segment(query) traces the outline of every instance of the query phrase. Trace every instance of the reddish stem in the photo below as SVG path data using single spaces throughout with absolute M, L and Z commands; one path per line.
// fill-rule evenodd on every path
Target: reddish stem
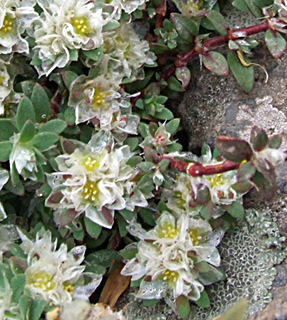
M 196 43 L 194 47 L 188 52 L 183 54 L 179 54 L 176 59 L 174 65 L 172 66 L 161 74 L 162 79 L 166 80 L 176 71 L 176 67 L 180 67 L 184 66 L 194 57 L 199 54 L 204 54 L 210 50 L 217 48 L 230 40 L 236 40 L 242 38 L 265 31 L 272 28 L 272 26 L 267 20 L 260 24 L 242 28 L 233 30 L 228 30 L 228 35 L 215 37 L 202 42 Z
M 170 157 L 166 156 L 161 156 L 159 159 L 160 162 L 163 159 L 168 159 L 170 162 L 170 168 L 177 171 L 182 172 L 184 172 L 194 177 L 197 177 L 205 175 L 211 175 L 225 172 L 237 169 L 240 167 L 240 163 L 236 163 L 228 160 L 225 160 L 225 161 L 207 165 L 198 163 L 188 163 L 180 160 L 176 160 Z

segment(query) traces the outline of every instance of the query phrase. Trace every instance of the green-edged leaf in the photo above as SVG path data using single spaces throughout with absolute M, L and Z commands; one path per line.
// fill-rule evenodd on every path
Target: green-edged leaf
M 276 59 L 280 58 L 284 52 L 286 48 L 286 41 L 284 38 L 278 31 L 274 30 L 267 30 L 265 33 L 265 41 L 268 48 L 273 57 Z
M 31 100 L 26 97 L 23 97 L 20 101 L 19 105 L 18 106 L 16 117 L 16 124 L 19 131 L 20 131 L 26 122 L 26 121 L 30 119 L 31 121 L 36 122 L 36 117 L 34 108 L 32 103 Z
M 218 137 L 217 139 L 216 137 L 215 143 L 216 147 L 222 156 L 231 161 L 240 163 L 241 161 L 246 160 L 250 160 L 253 154 L 252 148 L 250 146 L 248 142 L 237 138 L 222 137 Z
M 252 144 L 254 150 L 260 152 L 258 151 L 262 151 L 268 144 L 269 139 L 266 133 L 263 129 L 259 128 L 256 126 L 254 126 L 251 131 L 251 134 L 250 141 Z
M 89 219 L 90 218 L 84 217 L 84 221 L 87 233 L 93 238 L 96 239 L 98 238 L 101 232 L 102 228 L 102 227 L 97 224 Z
M 69 71 L 66 71 L 62 72 L 62 78 L 66 87 L 68 88 L 66 89 L 69 89 L 71 84 L 78 76 L 76 73 L 68 70 Z
M 46 306 L 46 302 L 43 300 L 32 300 L 29 313 L 29 320 L 38 320 L 41 316 Z
M 242 219 L 244 216 L 244 209 L 242 205 L 239 201 L 234 201 L 231 205 L 227 206 L 226 205 L 226 210 L 229 214 L 235 218 Z
M 40 123 L 40 122 L 47 121 L 49 117 L 51 110 L 50 101 L 48 96 L 45 90 L 42 86 L 37 83 L 36 83 L 33 89 L 32 95 L 31 96 L 31 100 L 33 104 L 35 111 L 36 117 L 36 121 Z
M 32 144 L 37 148 L 40 150 L 45 150 L 51 147 L 54 143 L 58 141 L 58 137 L 59 138 L 57 134 L 49 132 L 41 132 L 43 133 L 38 133 L 32 140 Z
M 29 141 L 32 140 L 35 134 L 35 124 L 29 120 L 27 120 L 27 121 L 23 127 L 20 133 L 20 135 L 19 142 L 20 142 L 24 143 Z
M 188 316 L 190 312 L 190 305 L 189 300 L 186 296 L 182 295 L 177 298 L 176 299 L 176 308 L 177 312 L 182 319 L 186 319 Z
M 257 18 L 261 18 L 262 16 L 262 12 L 259 7 L 256 6 L 258 5 L 256 5 L 254 0 L 245 0 L 245 4 L 246 4 L 250 12 Z
M 229 72 L 228 64 L 224 56 L 218 52 L 212 51 L 209 52 L 202 56 L 204 66 L 209 70 L 213 72 L 218 75 L 228 76 Z
M 177 92 L 184 92 L 185 90 L 182 86 L 180 82 L 173 76 L 172 76 L 168 78 L 168 85 L 169 89 L 170 89 Z
M 40 128 L 39 133 L 45 132 L 49 132 L 53 133 L 58 134 L 62 133 L 67 126 L 66 122 L 62 120 L 58 119 L 54 119 L 47 122 Z
M 201 294 L 200 298 L 196 301 L 195 302 L 198 306 L 204 308 L 208 308 L 210 305 L 210 301 L 208 296 L 205 290 L 201 292 Z
M 0 160 L 1 162 L 5 162 L 5 161 L 9 160 L 9 157 L 12 150 L 13 145 L 12 142 L 8 141 L 4 141 L 0 142 Z
M 254 82 L 254 73 L 253 68 L 252 66 L 246 67 L 242 65 L 235 52 L 231 51 L 228 51 L 227 58 L 228 64 L 236 80 L 240 86 L 245 92 L 249 92 L 252 90 Z
M 206 17 L 208 20 L 213 26 L 218 33 L 222 35 L 227 35 L 227 27 L 225 19 L 219 12 L 212 10 L 208 10 L 210 11 L 207 11 Z
M 11 279 L 11 280 L 10 284 L 13 292 L 13 300 L 17 303 L 19 300 L 21 296 L 24 289 L 25 284 L 26 282 L 26 278 L 24 274 L 19 274 L 15 276 Z
M 0 141 L 2 141 L 9 140 L 9 139 L 13 134 L 17 132 L 17 129 L 12 122 L 11 119 L 0 119 L 0 129 L 1 127 L 0 134 Z
M 198 35 L 199 28 L 199 24 L 193 20 L 181 14 L 175 13 L 171 13 L 171 18 L 174 26 L 179 36 L 184 40 L 188 42 L 192 42 L 194 37 Z

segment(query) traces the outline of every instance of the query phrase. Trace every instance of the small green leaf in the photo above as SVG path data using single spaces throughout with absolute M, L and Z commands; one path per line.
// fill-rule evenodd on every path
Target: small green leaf
M 102 230 L 102 227 L 97 224 L 89 219 L 90 218 L 84 217 L 84 221 L 87 233 L 93 238 L 96 239 L 98 238 Z
M 180 82 L 173 76 L 172 76 L 168 78 L 168 85 L 169 89 L 170 89 L 177 92 L 184 92 L 185 90 L 182 86 Z
M 204 308 L 208 308 L 210 305 L 210 301 L 208 296 L 205 290 L 201 292 L 201 295 L 199 299 L 194 302 L 200 307 Z
M 102 31 L 104 32 L 108 31 L 112 31 L 120 27 L 120 23 L 114 20 L 110 22 L 109 22 L 106 24 L 104 26 Z
M 39 320 L 46 306 L 46 302 L 43 300 L 32 300 L 29 313 L 29 320 Z
M 274 149 L 279 149 L 280 145 L 281 147 L 282 141 L 282 135 L 280 134 L 276 134 L 272 136 L 269 139 L 268 143 L 268 147 Z
M 166 131 L 170 133 L 172 136 L 175 135 L 179 127 L 180 121 L 179 117 L 174 119 L 166 123 L 165 127 Z
M 147 176 L 149 175 L 144 175 L 141 179 L 138 184 L 138 188 L 144 193 L 148 193 L 152 191 L 154 188 L 153 182 L 151 178 L 151 177 Z
M 115 250 L 102 249 L 104 250 L 99 250 L 87 256 L 86 259 L 87 262 L 97 264 L 106 267 L 110 267 L 114 259 L 115 260 L 121 260 L 121 257 L 119 253 Z
M 86 51 L 88 50 L 83 50 L 82 53 L 88 58 L 94 61 L 100 61 L 102 59 L 103 53 L 103 48 L 102 47 L 92 50 Z
M 32 103 L 31 100 L 26 97 L 23 97 L 20 101 L 19 105 L 18 106 L 16 117 L 16 122 L 18 130 L 20 131 L 26 122 L 26 121 L 30 119 L 31 121 L 36 122 L 36 117 L 34 108 Z
M 248 11 L 248 7 L 246 5 L 244 0 L 234 0 L 233 2 L 232 0 L 232 5 L 239 10 L 244 12 Z
M 126 209 L 122 209 L 124 210 L 119 210 L 119 213 L 123 216 L 126 221 L 128 221 L 132 220 L 133 216 L 134 218 L 134 214 L 133 212 Z
M 126 226 L 127 228 L 128 222 L 120 215 L 116 215 L 116 220 L 119 230 L 121 238 L 122 237 L 126 236 L 128 232 Z
M 70 61 L 78 61 L 78 50 L 76 49 L 70 49 L 69 52 L 70 57 L 69 58 Z
M 159 163 L 158 165 L 160 170 L 162 173 L 166 172 L 167 168 L 168 169 L 170 165 L 170 160 L 168 159 L 162 159 Z
M 219 12 L 212 10 L 208 10 L 206 16 L 206 17 L 211 23 L 217 32 L 221 35 L 227 35 L 227 27 L 225 19 Z
M 26 320 L 26 316 L 27 312 L 29 309 L 31 301 L 30 300 L 28 296 L 26 295 L 22 295 L 19 300 L 19 308 L 21 315 L 24 320 Z
M 136 137 L 130 137 L 132 138 L 127 138 L 124 143 L 124 145 L 128 145 L 131 151 L 132 152 L 133 152 L 138 148 L 139 144 L 139 139 Z
M 258 5 L 256 5 L 254 0 L 245 0 L 245 4 L 246 4 L 250 12 L 257 18 L 261 18 L 263 14 L 262 13 L 262 12 L 259 7 L 256 6 Z
M 187 318 L 190 312 L 190 305 L 189 300 L 186 296 L 182 295 L 177 298 L 176 299 L 176 309 L 180 317 L 183 319 Z
M 35 85 L 35 81 L 31 80 L 26 80 L 28 81 L 22 81 L 21 83 L 21 87 L 24 94 L 30 99 Z
M 263 129 L 259 128 L 256 126 L 254 126 L 251 131 L 251 136 L 250 141 L 252 144 L 254 150 L 258 152 L 261 151 L 267 146 L 268 142 L 268 137 L 266 133 Z
M 228 64 L 236 80 L 240 86 L 245 92 L 249 92 L 252 90 L 254 82 L 254 73 L 253 68 L 252 66 L 246 67 L 242 65 L 237 56 L 235 52 L 232 51 L 228 51 L 227 58 Z
M 76 73 L 68 70 L 69 71 L 65 71 L 61 73 L 63 81 L 64 81 L 65 87 L 66 85 L 67 89 L 69 89 L 71 84 L 78 76 Z
M 34 146 L 40 150 L 45 150 L 49 148 L 55 143 L 57 142 L 59 137 L 55 133 L 47 132 L 41 132 L 43 133 L 38 133 L 31 141 Z
M 8 141 L 3 141 L 1 142 L 0 143 L 0 162 L 4 162 L 10 159 L 9 158 L 13 146 L 12 142 Z
M 19 142 L 24 143 L 30 141 L 34 137 L 35 133 L 35 124 L 29 120 L 27 120 L 22 129 L 20 133 L 20 135 Z
M 130 158 L 129 158 L 127 162 L 128 165 L 132 167 L 134 167 L 143 160 L 141 156 L 134 156 Z
M 173 119 L 173 114 L 171 110 L 170 112 L 170 110 L 166 108 L 162 108 L 163 109 L 159 112 L 156 112 L 155 115 L 156 118 L 162 120 L 169 120 Z
M 16 128 L 11 120 L 12 119 L 0 119 L 0 129 L 1 127 L 0 134 L 0 141 L 2 141 L 9 140 L 9 139 L 13 134 L 17 132 L 17 128 Z
M 31 96 L 31 100 L 33 104 L 35 110 L 36 120 L 39 123 L 45 121 L 47 121 L 50 115 L 51 110 L 50 101 L 48 96 L 45 90 L 42 86 L 37 83 L 36 83 L 33 89 L 32 95 Z
M 171 13 L 171 18 L 174 26 L 179 36 L 184 40 L 188 42 L 192 42 L 194 37 L 198 35 L 199 28 L 199 24 L 195 21 L 181 14 L 175 13 Z
M 212 51 L 209 52 L 202 56 L 203 63 L 206 68 L 211 71 L 218 75 L 228 76 L 229 75 L 229 71 L 228 64 L 224 56 L 218 52 Z
M 256 168 L 253 162 L 251 161 L 249 161 L 240 166 L 240 167 L 237 172 L 237 181 L 240 182 L 246 182 L 250 180 L 254 175 L 256 171 Z
M 58 134 L 62 133 L 67 126 L 66 122 L 62 120 L 58 119 L 54 119 L 47 122 L 40 128 L 39 133 L 45 132 L 49 132 L 53 133 Z
M 144 222 L 150 226 L 155 226 L 155 212 L 151 210 L 146 208 L 142 208 L 138 213 L 141 218 Z
M 268 48 L 273 57 L 276 59 L 280 58 L 284 52 L 286 48 L 286 41 L 284 38 L 278 31 L 274 30 L 267 30 L 265 33 L 265 41 Z
M 155 168 L 155 164 L 152 162 L 146 161 L 142 161 L 144 162 L 140 162 L 137 166 L 142 172 L 146 173 L 150 173 Z
M 128 259 L 130 260 L 134 258 L 138 252 L 138 250 L 135 246 L 135 248 L 125 248 L 119 251 L 119 253 L 124 259 Z
M 13 299 L 17 304 L 21 296 L 24 289 L 24 288 L 26 281 L 26 276 L 23 274 L 19 274 L 15 276 L 11 279 L 11 280 L 10 284 L 13 292 Z
M 209 201 L 211 202 L 209 202 L 201 207 L 200 211 L 200 215 L 206 220 L 210 220 L 212 217 L 214 213 L 214 206 L 213 202 Z
M 244 209 L 242 205 L 239 201 L 234 201 L 231 205 L 227 206 L 226 205 L 226 210 L 229 214 L 235 218 L 242 219 L 244 216 Z

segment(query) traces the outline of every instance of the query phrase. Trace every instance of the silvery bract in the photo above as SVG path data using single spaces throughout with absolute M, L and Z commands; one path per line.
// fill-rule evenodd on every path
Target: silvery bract
M 146 299 L 157 299 L 165 297 L 169 290 L 174 300 L 181 295 L 185 295 L 192 300 L 198 300 L 204 287 L 202 283 L 198 280 L 198 272 L 194 270 L 194 265 L 199 262 L 204 261 L 216 267 L 220 266 L 220 256 L 215 246 L 211 243 L 207 241 L 207 237 L 212 234 L 212 230 L 208 222 L 201 219 L 193 219 L 183 212 L 177 220 L 171 213 L 165 212 L 157 219 L 155 228 L 147 232 L 142 229 L 142 235 L 139 228 L 128 227 L 131 234 L 136 228 L 137 232 L 134 235 L 141 238 L 138 244 L 138 252 L 135 258 L 129 261 L 123 269 L 122 274 L 128 276 L 132 276 L 132 280 L 137 280 L 143 277 L 150 279 L 148 281 L 142 280 L 137 296 Z
M 95 142 L 95 145 L 83 145 L 81 149 L 77 148 L 72 154 L 61 155 L 56 158 L 58 165 L 59 171 L 48 175 L 48 182 L 52 188 L 52 192 L 46 201 L 46 205 L 55 209 L 57 214 L 61 215 L 61 212 L 71 209 L 76 211 L 76 216 L 84 212 L 87 218 L 98 224 L 107 228 L 111 228 L 113 224 L 115 210 L 120 210 L 125 209 L 133 211 L 136 206 L 147 206 L 146 199 L 140 191 L 135 188 L 135 184 L 130 179 L 135 173 L 134 169 L 125 163 L 132 156 L 128 146 L 116 147 L 105 144 L 105 136 L 101 136 L 101 132 L 92 138 L 91 142 Z
M 101 282 L 102 276 L 89 273 L 84 273 L 85 266 L 81 265 L 84 259 L 85 251 L 85 246 L 74 247 L 71 251 L 68 251 L 67 244 L 61 244 L 57 250 L 57 241 L 52 242 L 51 231 L 42 230 L 37 233 L 35 241 L 28 239 L 19 229 L 19 234 L 22 241 L 21 247 L 27 255 L 27 269 L 25 270 L 26 282 L 26 286 L 34 297 L 39 296 L 47 302 L 56 305 L 61 305 L 66 302 L 71 302 L 73 298 L 80 299 L 87 299 L 93 292 Z M 84 285 L 84 276 L 90 277 L 90 283 Z

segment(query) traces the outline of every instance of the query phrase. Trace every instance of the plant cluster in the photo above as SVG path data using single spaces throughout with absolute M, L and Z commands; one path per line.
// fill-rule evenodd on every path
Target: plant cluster
M 0 260 L 0 319 L 35 320 L 46 319 L 122 319 L 123 315 L 94 302 L 107 302 L 112 308 L 118 297 L 129 284 L 139 288 L 136 297 L 151 305 L 163 298 L 182 318 L 187 317 L 193 303 L 203 307 L 209 305 L 209 299 L 204 287 L 225 278 L 217 248 L 225 233 L 245 216 L 241 197 L 254 187 L 263 199 L 270 199 L 276 191 L 276 167 L 285 161 L 286 154 L 280 148 L 283 139 L 279 134 L 268 137 L 264 130 L 254 126 L 249 142 L 236 138 L 218 137 L 214 153 L 207 145 L 203 146 L 200 157 L 184 150 L 176 135 L 181 129 L 180 122 L 165 105 L 168 98 L 176 98 L 187 86 L 191 76 L 187 63 L 198 54 L 204 66 L 213 72 L 227 77 L 229 68 L 244 91 L 251 91 L 254 81 L 253 64 L 248 57 L 258 42 L 250 36 L 264 30 L 266 43 L 273 57 L 279 58 L 287 46 L 283 35 L 287 25 L 287 5 L 285 1 L 229 0 L 232 5 L 261 19 L 258 25 L 229 30 L 220 11 L 221 1 L 109 0 L 94 1 L 80 0 L 0 0 L 0 190 Z M 225 42 L 228 46 L 227 59 L 215 50 Z M 120 284 L 113 289 L 112 298 L 106 297 L 115 276 Z

